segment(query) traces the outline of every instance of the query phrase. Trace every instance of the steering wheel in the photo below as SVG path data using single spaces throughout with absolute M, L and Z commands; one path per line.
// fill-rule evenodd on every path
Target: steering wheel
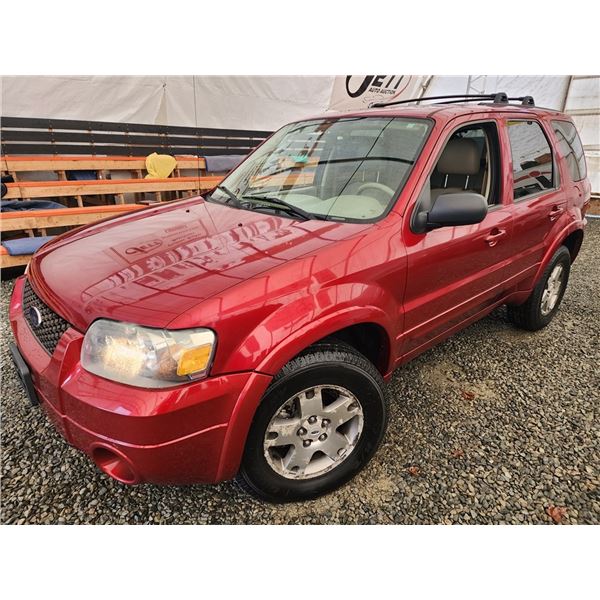
M 376 182 L 368 182 L 361 185 L 356 192 L 359 196 L 364 190 L 371 188 L 386 193 L 390 198 L 394 194 L 394 190 L 387 186 L 383 184 Z

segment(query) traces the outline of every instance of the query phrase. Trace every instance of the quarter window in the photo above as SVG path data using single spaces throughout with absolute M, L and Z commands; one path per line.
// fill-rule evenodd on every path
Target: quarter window
M 547 139 L 540 125 L 532 121 L 509 121 L 507 125 L 511 148 L 513 167 L 513 180 L 514 200 L 519 199 L 554 188 L 554 171 L 552 151 Z
M 571 123 L 566 121 L 552 121 L 553 127 L 558 140 L 558 143 L 561 154 L 565 157 L 571 177 L 573 181 L 580 181 L 586 177 L 587 171 L 583 147 L 575 126 Z

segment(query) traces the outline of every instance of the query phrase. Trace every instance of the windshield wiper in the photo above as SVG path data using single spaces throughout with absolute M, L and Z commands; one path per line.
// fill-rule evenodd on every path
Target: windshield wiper
M 234 194 L 233 192 L 223 185 L 217 185 L 215 189 L 223 191 L 229 198 L 224 202 L 228 204 L 230 203 L 234 206 L 238 208 L 242 208 L 242 203 L 239 197 Z M 212 193 L 211 198 L 212 200 Z
M 306 211 L 301 208 L 291 204 L 280 198 L 267 196 L 249 195 L 247 196 L 242 196 L 242 200 L 248 200 L 261 202 L 272 205 L 273 207 L 284 211 L 296 216 L 300 217 L 305 220 L 317 219 L 326 220 L 326 216 L 312 213 Z

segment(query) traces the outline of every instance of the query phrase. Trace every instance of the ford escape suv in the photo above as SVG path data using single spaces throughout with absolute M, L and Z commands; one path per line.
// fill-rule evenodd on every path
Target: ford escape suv
M 170 483 L 215 482 L 235 478 L 250 492 L 269 501 L 303 500 L 331 491 L 353 477 L 372 458 L 384 435 L 387 411 L 384 381 L 402 364 L 505 303 L 514 324 L 530 331 L 547 326 L 559 308 L 573 262 L 581 246 L 590 189 L 581 142 L 569 116 L 534 106 L 531 98 L 514 99 L 498 94 L 488 97 L 443 97 L 441 103 L 396 102 L 353 113 L 332 114 L 291 123 L 275 133 L 207 195 L 160 205 L 74 230 L 53 240 L 35 254 L 24 277 L 16 280 L 9 313 L 16 343 L 11 345 L 12 356 L 30 399 L 41 404 L 67 441 L 87 453 L 103 472 L 124 483 Z

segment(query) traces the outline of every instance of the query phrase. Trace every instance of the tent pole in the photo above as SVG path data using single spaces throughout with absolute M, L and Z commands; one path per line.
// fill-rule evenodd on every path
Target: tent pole
M 569 78 L 564 96 L 564 98 L 561 109 L 561 112 L 565 112 L 569 94 L 573 78 L 572 74 Z
M 422 98 L 425 94 L 434 76 L 433 75 L 429 75 L 425 81 L 421 86 L 421 89 L 418 98 Z M 417 101 L 417 106 L 420 102 L 421 101 Z

